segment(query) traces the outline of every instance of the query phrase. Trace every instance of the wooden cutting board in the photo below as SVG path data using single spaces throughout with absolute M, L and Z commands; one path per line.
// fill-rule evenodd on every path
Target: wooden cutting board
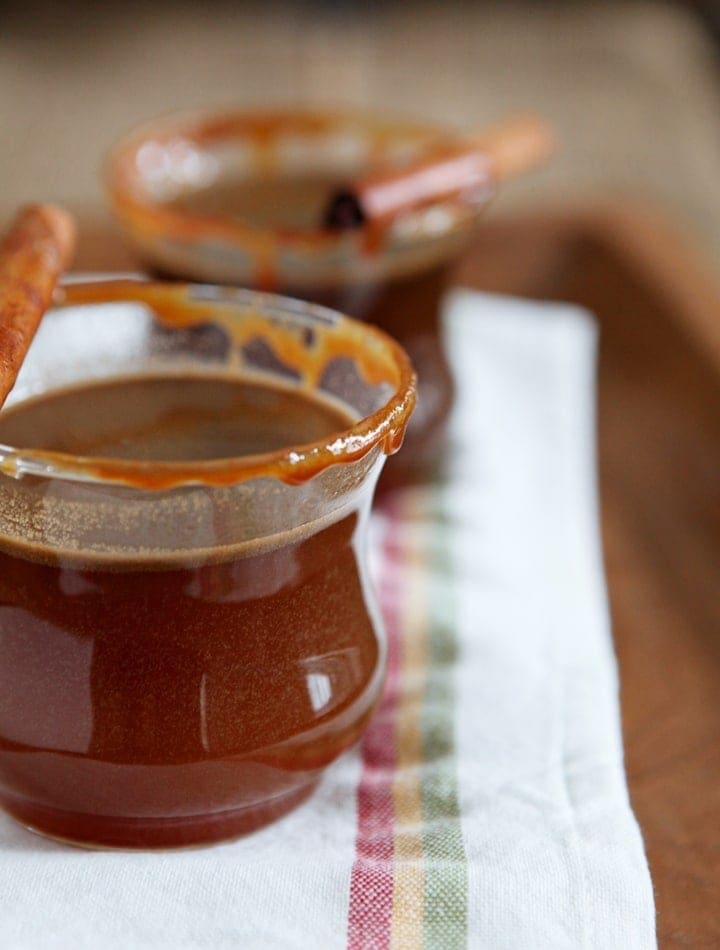
M 599 456 L 605 554 L 620 675 L 626 762 L 632 802 L 643 832 L 656 893 L 661 946 L 720 946 L 720 287 L 684 238 L 646 209 L 621 206 L 490 221 L 458 273 L 458 282 L 491 291 L 579 303 L 596 313 L 600 326 L 599 397 Z M 138 266 L 108 222 L 85 222 L 78 263 L 80 269 L 131 269 Z
M 626 763 L 632 802 L 645 839 L 656 895 L 660 946 L 720 947 L 720 286 L 681 236 L 646 210 L 622 208 L 490 223 L 458 275 L 462 282 L 494 291 L 581 303 L 597 315 L 600 325 L 599 396 L 599 455 L 604 543 L 616 648 L 619 660 Z

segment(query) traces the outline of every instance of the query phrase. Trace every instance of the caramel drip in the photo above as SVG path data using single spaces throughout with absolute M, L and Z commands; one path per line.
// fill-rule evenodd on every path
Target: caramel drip
M 62 289 L 60 302 L 66 306 L 117 301 L 136 302 L 148 305 L 162 324 L 178 330 L 211 322 L 224 328 L 238 353 L 248 343 L 261 339 L 269 345 L 276 357 L 299 374 L 302 388 L 315 391 L 329 362 L 340 357 L 352 360 L 364 381 L 371 386 L 389 384 L 395 392 L 386 405 L 334 438 L 289 449 L 236 459 L 188 463 L 149 463 L 134 461 L 75 457 L 53 452 L 18 453 L 51 468 L 58 467 L 69 476 L 110 481 L 144 489 L 166 489 L 189 484 L 224 486 L 254 478 L 274 477 L 292 485 L 303 483 L 330 465 L 358 461 L 378 445 L 386 455 L 399 450 L 416 398 L 416 380 L 408 359 L 398 344 L 377 329 L 342 317 L 291 328 L 261 311 L 263 297 L 259 297 L 256 312 L 230 297 L 223 299 L 192 299 L 192 285 L 147 283 L 128 279 L 72 284 Z M 0 455 L 0 470 L 15 476 L 23 470 L 17 454 Z M 243 308 L 242 320 L 237 317 L 238 304 Z
M 292 327 L 292 336 L 288 325 L 279 326 L 259 310 L 255 312 L 244 310 L 241 321 L 237 316 L 237 303 L 230 297 L 209 301 L 188 298 L 193 287 L 183 284 L 147 284 L 133 279 L 72 284 L 62 289 L 62 303 L 68 305 L 122 301 L 145 303 L 152 308 L 155 316 L 165 326 L 176 329 L 187 328 L 210 322 L 223 328 L 237 350 L 259 338 L 267 342 L 281 361 L 299 373 L 304 386 L 310 389 L 316 388 L 327 365 L 335 358 L 349 358 L 355 362 L 363 380 L 372 387 L 387 383 L 396 387 L 400 381 L 400 371 L 392 353 L 382 346 L 368 346 L 370 334 L 380 336 L 389 341 L 382 332 L 342 317 L 340 324 L 324 324 L 319 321 L 312 325 L 313 342 L 309 345 L 304 340 L 305 326 Z
M 334 248 L 348 239 L 321 226 L 321 221 L 315 229 L 289 227 L 258 229 L 220 214 L 188 213 L 156 200 L 144 190 L 142 178 L 138 171 L 137 158 L 140 148 L 151 141 L 162 148 L 178 138 L 201 149 L 223 142 L 241 139 L 253 148 L 255 171 L 264 174 L 277 165 L 279 139 L 290 135 L 321 136 L 358 126 L 368 144 L 367 164 L 374 165 L 397 140 L 399 134 L 418 150 L 442 139 L 439 131 L 408 123 L 389 123 L 343 113 L 278 112 L 226 114 L 170 123 L 149 135 L 144 131 L 121 142 L 110 156 L 106 173 L 114 211 L 140 234 L 183 242 L 193 242 L 203 238 L 221 240 L 257 258 L 255 278 L 258 286 L 273 290 L 277 287 L 276 258 L 281 244 L 317 251 Z M 385 245 L 386 235 L 376 233 L 361 242 L 360 250 L 368 255 L 379 250 Z

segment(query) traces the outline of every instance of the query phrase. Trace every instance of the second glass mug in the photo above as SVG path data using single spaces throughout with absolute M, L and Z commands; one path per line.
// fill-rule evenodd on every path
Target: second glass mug
M 86 458 L 0 445 L 0 805 L 20 822 L 49 836 L 91 846 L 176 847 L 227 838 L 259 827 L 291 809 L 311 792 L 325 767 L 359 738 L 377 704 L 383 680 L 386 643 L 365 568 L 365 534 L 373 493 L 385 456 L 399 447 L 415 400 L 415 377 L 403 349 L 381 332 L 319 307 L 229 288 L 158 284 L 139 281 L 96 282 L 66 286 L 64 306 L 46 314 L 9 402 L 89 380 L 156 374 L 225 374 L 307 391 L 344 407 L 356 421 L 328 439 L 254 456 L 187 463 Z
M 410 356 L 420 379 L 419 399 L 402 455 L 389 468 L 383 479 L 402 484 L 427 478 L 440 460 L 446 422 L 454 397 L 454 386 L 442 339 L 441 302 L 455 266 L 476 232 L 480 215 L 490 197 L 490 189 L 418 210 L 384 232 L 378 246 L 368 246 L 368 235 L 362 231 L 330 232 L 321 228 L 322 202 L 333 182 L 351 179 L 374 162 L 402 162 L 449 138 L 449 130 L 439 125 L 384 119 L 354 112 L 277 110 L 179 116 L 153 121 L 128 134 L 111 152 L 106 168 L 106 183 L 112 210 L 146 261 L 162 273 L 274 291 L 319 303 L 381 327 L 402 343 Z M 232 189 L 239 182 L 252 184 L 253 219 L 232 210 Z M 296 181 L 311 200 L 297 215 L 298 194 L 264 192 L 276 180 Z M 266 211 L 279 206 L 299 221 L 293 227 L 279 226 Z M 206 207 L 191 203 L 214 187 L 223 189 Z M 317 178 L 324 181 L 325 189 L 318 192 Z

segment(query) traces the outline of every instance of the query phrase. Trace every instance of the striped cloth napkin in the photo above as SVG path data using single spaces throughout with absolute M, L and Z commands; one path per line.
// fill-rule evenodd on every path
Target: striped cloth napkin
M 374 565 L 389 635 L 389 673 L 383 703 L 359 749 L 331 767 L 314 798 L 282 821 L 240 841 L 195 851 L 154 853 L 83 852 L 37 838 L 0 817 L 0 945 L 4 948 L 304 948 L 438 948 L 643 948 L 655 946 L 653 896 L 641 838 L 629 805 L 623 767 L 615 664 L 610 637 L 598 538 L 594 460 L 594 325 L 587 315 L 562 305 L 536 304 L 460 291 L 448 305 L 448 341 L 459 384 L 448 473 L 440 485 L 394 493 L 374 518 Z

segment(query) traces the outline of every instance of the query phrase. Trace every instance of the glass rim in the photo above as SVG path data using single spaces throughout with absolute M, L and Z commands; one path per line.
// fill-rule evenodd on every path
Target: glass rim
M 139 191 L 136 185 L 144 176 L 135 169 L 135 158 L 142 147 L 150 142 L 174 135 L 187 137 L 201 149 L 219 141 L 231 141 L 260 135 L 263 140 L 271 136 L 273 130 L 302 131 L 308 134 L 337 131 L 356 125 L 382 141 L 391 137 L 414 139 L 420 144 L 461 137 L 461 130 L 438 122 L 412 120 L 356 108 L 341 109 L 337 108 L 300 109 L 280 106 L 271 108 L 200 110 L 171 113 L 154 118 L 132 128 L 111 147 L 104 160 L 102 177 L 114 213 L 122 220 L 133 221 L 140 230 L 180 240 L 203 241 L 221 240 L 243 250 L 271 240 L 276 246 L 296 249 L 305 253 L 330 251 L 349 242 L 363 242 L 366 228 L 348 232 L 328 230 L 320 226 L 316 228 L 296 228 L 254 225 L 244 220 L 217 212 L 191 212 L 151 198 L 143 188 Z M 477 209 L 447 199 L 440 204 L 457 209 L 457 219 L 447 233 L 462 231 L 477 214 Z
M 385 353 L 387 365 L 394 368 L 395 380 L 385 379 L 395 390 L 381 407 L 328 437 L 263 453 L 194 461 L 159 461 L 76 455 L 69 453 L 0 445 L 0 474 L 18 479 L 25 476 L 97 484 L 115 485 L 147 491 L 161 491 L 194 486 L 220 488 L 267 476 L 289 484 L 302 484 L 333 465 L 359 461 L 379 445 L 385 456 L 395 453 L 400 447 L 417 398 L 417 377 L 407 354 L 400 344 L 381 329 L 317 304 L 275 294 L 213 284 L 169 282 L 126 276 L 114 278 L 70 280 L 58 286 L 53 310 L 69 307 L 101 305 L 105 303 L 133 303 L 170 308 L 197 309 L 198 319 L 183 326 L 194 326 L 210 323 L 217 308 L 238 309 L 238 313 L 275 314 L 292 319 L 303 317 L 344 330 L 357 342 Z

